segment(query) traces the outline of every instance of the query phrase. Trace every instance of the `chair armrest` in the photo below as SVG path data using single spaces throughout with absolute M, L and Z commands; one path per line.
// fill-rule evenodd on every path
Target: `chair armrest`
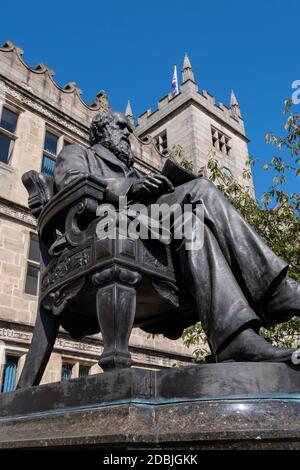
M 82 176 L 65 188 L 60 191 L 49 200 L 42 210 L 38 219 L 38 228 L 40 233 L 40 237 L 43 238 L 44 234 L 58 230 L 64 233 L 65 231 L 65 223 L 68 213 L 76 207 L 78 213 L 82 212 L 82 216 L 86 222 L 93 219 L 96 215 L 96 211 L 97 207 L 103 200 L 106 187 L 106 181 L 90 176 Z
M 54 182 L 53 177 L 32 170 L 23 174 L 22 181 L 28 193 L 28 205 L 31 211 L 32 215 L 37 219 L 43 208 L 51 198 L 53 194 L 53 186 Z

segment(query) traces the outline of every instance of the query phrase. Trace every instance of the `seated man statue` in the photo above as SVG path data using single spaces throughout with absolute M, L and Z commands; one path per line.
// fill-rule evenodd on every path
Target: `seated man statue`
M 133 166 L 134 158 L 129 139 L 133 128 L 127 118 L 121 113 L 110 111 L 95 115 L 90 130 L 91 147 L 87 149 L 77 145 L 69 145 L 58 155 L 55 173 L 55 183 L 58 191 L 82 175 L 91 175 L 107 181 L 106 198 L 108 202 L 115 203 L 120 196 L 126 196 L 131 203 L 142 203 L 149 205 L 155 202 L 161 204 L 183 204 L 187 201 L 192 204 L 202 203 L 204 210 L 204 242 L 202 248 L 193 250 L 186 250 L 184 242 L 173 247 L 178 257 L 182 275 L 187 289 L 195 301 L 201 323 L 217 362 L 228 361 L 287 361 L 291 360 L 294 349 L 283 349 L 274 347 L 258 334 L 261 326 L 269 327 L 278 323 L 287 321 L 295 315 L 300 315 L 300 285 L 287 277 L 288 266 L 286 262 L 278 258 L 228 201 L 212 182 L 203 177 L 196 178 L 174 188 L 170 180 L 161 174 L 142 175 Z

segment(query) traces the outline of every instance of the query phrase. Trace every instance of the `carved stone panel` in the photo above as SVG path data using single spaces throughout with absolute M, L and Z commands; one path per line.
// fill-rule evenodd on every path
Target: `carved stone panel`
M 41 287 L 42 291 L 46 291 L 53 286 L 59 281 L 67 278 L 77 273 L 86 269 L 90 265 L 92 265 L 92 246 L 88 246 L 84 248 L 77 248 L 76 250 L 70 251 L 61 255 L 59 259 L 54 261 L 47 270 L 42 279 L 41 283 Z
M 123 257 L 128 258 L 133 260 L 137 260 L 137 249 L 138 241 L 136 240 L 131 239 L 127 238 L 128 239 L 119 239 L 118 242 L 118 254 L 119 254 Z
M 141 262 L 148 267 L 156 271 L 157 272 L 161 272 L 165 274 L 169 274 L 174 276 L 174 268 L 170 250 L 169 247 L 164 246 L 158 242 L 153 244 L 153 240 L 151 244 L 141 243 Z

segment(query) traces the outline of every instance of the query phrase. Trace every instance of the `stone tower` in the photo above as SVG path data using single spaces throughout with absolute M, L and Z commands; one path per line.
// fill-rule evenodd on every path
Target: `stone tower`
M 137 136 L 143 139 L 147 136 L 151 136 L 162 154 L 166 154 L 175 145 L 179 145 L 183 148 L 186 158 L 192 161 L 195 172 L 206 167 L 210 155 L 214 155 L 224 172 L 236 178 L 241 184 L 245 184 L 243 173 L 248 157 L 248 145 L 249 140 L 245 134 L 244 123 L 236 96 L 232 90 L 229 106 L 216 102 L 214 96 L 204 90 L 200 92 L 189 57 L 185 54 L 182 70 L 182 80 L 179 94 L 175 96 L 170 93 L 158 101 L 158 108 L 153 112 L 149 109 L 139 117 L 136 129 Z

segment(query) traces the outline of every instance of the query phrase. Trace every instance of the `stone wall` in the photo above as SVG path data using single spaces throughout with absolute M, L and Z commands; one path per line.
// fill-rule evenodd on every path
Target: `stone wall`
M 27 263 L 27 255 L 29 247 L 30 235 L 32 231 L 29 227 L 14 221 L 3 215 L 0 219 L 0 314 L 1 318 L 5 320 L 13 320 L 19 323 L 29 324 L 33 324 L 35 319 L 37 304 L 37 297 L 24 293 Z

